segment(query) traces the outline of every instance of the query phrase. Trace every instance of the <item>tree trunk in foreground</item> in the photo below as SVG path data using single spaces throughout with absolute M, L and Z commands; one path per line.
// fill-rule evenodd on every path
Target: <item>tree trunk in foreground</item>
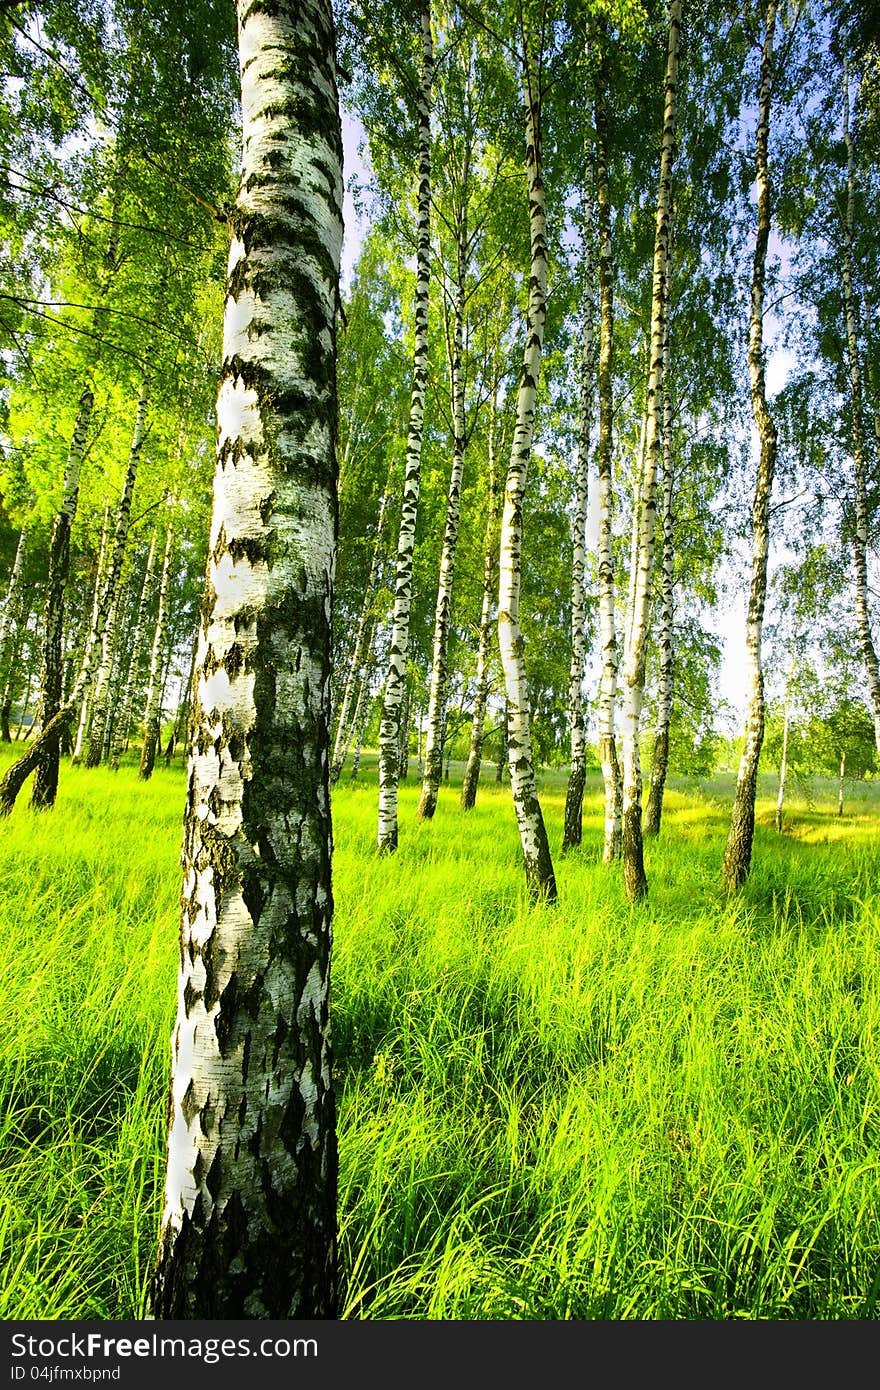
M 413 376 L 402 506 L 399 530 L 394 603 L 388 668 L 379 731 L 379 780 L 378 853 L 394 853 L 398 842 L 398 802 L 400 719 L 405 687 L 412 588 L 413 554 L 420 485 L 421 458 L 428 354 L 428 308 L 430 269 L 430 128 L 434 56 L 431 29 L 430 0 L 419 0 L 422 48 L 421 79 L 418 104 L 419 126 L 419 167 L 417 233 L 417 263 Z
M 556 883 L 543 816 L 537 794 L 530 734 L 530 717 L 519 610 L 521 575 L 523 498 L 532 445 L 534 414 L 546 314 L 547 251 L 545 201 L 541 157 L 541 99 L 535 75 L 525 51 L 523 55 L 523 80 L 526 115 L 526 169 L 528 185 L 531 251 L 527 332 L 517 398 L 515 425 L 504 497 L 500 543 L 498 618 L 498 639 L 507 700 L 507 751 L 514 805 L 519 828 L 528 890 L 532 898 L 557 899 Z
M 563 853 L 582 843 L 582 810 L 586 767 L 585 744 L 585 726 L 582 688 L 584 676 L 585 648 L 584 633 L 586 620 L 584 582 L 590 437 L 593 402 L 593 313 L 590 290 L 593 271 L 591 249 L 591 193 L 587 191 L 583 238 L 584 258 L 584 282 L 579 427 L 577 455 L 575 470 L 575 504 L 573 524 L 571 651 L 569 691 L 570 771 L 566 794 L 562 848 Z
M 599 422 L 597 461 L 599 524 L 597 565 L 602 668 L 599 693 L 598 716 L 599 747 L 605 793 L 603 861 L 607 864 L 619 857 L 621 841 L 622 786 L 614 728 L 614 710 L 617 688 L 618 654 L 615 618 L 614 577 L 612 541 L 613 502 L 612 464 L 613 460 L 613 272 L 610 195 L 608 180 L 608 125 L 606 105 L 607 67 L 603 40 L 599 47 L 599 66 L 596 76 L 595 109 L 596 179 L 600 298 L 600 348 L 598 374 Z
M 94 393 L 87 384 L 82 392 L 66 464 L 61 505 L 54 522 L 50 545 L 44 623 L 41 676 L 40 716 L 41 732 L 48 728 L 61 707 L 62 687 L 62 645 L 66 586 L 69 573 L 71 532 L 77 509 L 80 476 L 88 432 L 94 406 Z M 57 795 L 59 767 L 59 744 L 57 736 L 45 739 L 35 769 L 31 803 L 36 810 L 53 806 Z
M 657 640 L 660 653 L 660 671 L 657 716 L 649 793 L 642 829 L 646 835 L 659 835 L 669 758 L 669 744 L 674 682 L 674 518 L 673 513 L 674 483 L 672 461 L 672 413 L 669 383 L 669 316 L 667 312 L 664 352 L 662 503 L 661 521 L 663 540 L 661 595 Z M 671 260 L 669 273 L 671 281 Z
M 165 1203 L 151 1300 L 158 1318 L 332 1318 L 336 1316 L 336 1145 L 328 1018 L 332 902 L 329 753 L 332 592 L 336 544 L 336 315 L 343 190 L 333 22 L 330 0 L 277 0 L 268 8 L 239 0 L 243 149 L 239 194 L 232 215 L 222 364 L 218 398 L 218 446 L 207 577 L 194 679 L 186 814 L 178 1011 L 174 1035 Z
M 762 55 L 756 147 L 756 178 L 758 198 L 758 218 L 752 281 L 748 358 L 752 407 L 760 442 L 760 455 L 752 518 L 753 560 L 746 633 L 746 661 L 750 692 L 743 753 L 740 761 L 729 832 L 722 865 L 722 882 L 728 890 L 736 891 L 743 886 L 750 869 L 754 831 L 757 772 L 764 731 L 765 708 L 761 654 L 761 638 L 766 597 L 769 542 L 769 511 L 777 449 L 777 430 L 767 405 L 763 353 L 763 313 L 767 254 L 771 217 L 768 151 L 773 70 L 773 43 L 778 0 L 768 0 Z
M 624 883 L 628 902 L 636 902 L 647 896 L 648 886 L 645 870 L 642 831 L 642 777 L 639 740 L 645 682 L 649 610 L 656 524 L 656 479 L 661 439 L 661 408 L 668 305 L 668 273 L 672 212 L 672 168 L 676 145 L 676 109 L 679 39 L 681 23 L 681 0 L 670 0 L 668 51 L 665 79 L 665 103 L 655 230 L 652 293 L 650 367 L 648 380 L 644 467 L 640 488 L 637 559 L 629 635 L 624 663 L 624 694 L 622 726 L 623 795 L 622 838 Z
M 868 604 L 867 540 L 868 522 L 861 371 L 856 326 L 856 311 L 853 281 L 853 231 L 855 195 L 853 150 L 849 122 L 849 97 L 848 66 L 844 63 L 844 138 L 847 157 L 847 196 L 844 229 L 843 280 L 850 387 L 852 450 L 855 479 L 855 526 L 852 540 L 856 618 L 874 725 L 876 749 L 880 753 L 880 668 L 872 634 Z

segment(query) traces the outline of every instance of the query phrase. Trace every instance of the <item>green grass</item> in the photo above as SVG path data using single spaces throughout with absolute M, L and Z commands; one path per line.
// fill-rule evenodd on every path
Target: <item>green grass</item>
M 435 822 L 415 824 L 416 786 L 401 789 L 401 849 L 392 859 L 375 859 L 376 782 L 342 783 L 335 800 L 335 946 L 333 1020 L 340 1131 L 340 1231 L 346 1316 L 382 1318 L 875 1318 L 880 1297 L 880 843 L 876 834 L 880 783 L 858 787 L 841 822 L 830 783 L 791 805 L 783 837 L 772 831 L 772 779 L 762 780 L 752 877 L 737 901 L 721 895 L 718 876 L 733 779 L 670 789 L 661 838 L 647 847 L 650 902 L 635 910 L 625 906 L 619 872 L 601 867 L 600 786 L 589 783 L 583 849 L 556 863 L 561 903 L 553 909 L 527 903 L 510 797 L 489 776 L 473 814 L 459 813 L 456 787 L 443 788 Z M 4 1026 L 0 1035 L 0 1317 L 105 1318 L 140 1315 L 158 1219 L 170 1030 L 175 994 L 182 771 L 160 769 L 145 788 L 125 766 L 119 774 L 64 769 L 56 811 L 34 818 L 24 799 L 0 830 Z M 565 781 L 547 774 L 542 797 L 552 845 L 560 842 Z

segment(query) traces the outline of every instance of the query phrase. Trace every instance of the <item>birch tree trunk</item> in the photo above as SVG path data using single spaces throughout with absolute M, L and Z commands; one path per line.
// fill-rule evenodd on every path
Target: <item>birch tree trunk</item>
M 469 752 L 462 784 L 460 805 L 462 810 L 473 809 L 480 774 L 489 683 L 489 657 L 498 545 L 497 529 L 498 521 L 498 494 L 495 450 L 496 438 L 498 381 L 496 376 L 490 402 L 490 415 L 488 435 L 488 506 L 484 544 L 483 585 L 479 631 L 474 705 Z
M 838 818 L 842 818 L 844 813 L 844 786 L 846 755 L 844 750 L 841 754 L 839 770 L 839 780 L 838 805 L 837 814 Z
M 157 615 L 152 648 L 144 717 L 144 738 L 139 767 L 139 780 L 148 780 L 153 773 L 160 732 L 160 718 L 162 687 L 162 670 L 165 651 L 173 534 L 171 522 L 167 525 L 165 547 L 159 589 Z
M 116 646 L 116 617 L 118 610 L 119 580 L 110 596 L 108 616 L 103 638 L 101 660 L 96 673 L 92 706 L 92 723 L 89 748 L 86 763 L 88 767 L 96 767 L 102 760 L 107 725 L 111 670 Z M 131 504 L 140 461 L 147 432 L 148 386 L 145 378 L 141 384 L 120 507 L 124 528 L 124 543 L 127 543 Z
M 90 385 L 86 385 L 81 395 L 65 468 L 61 506 L 54 520 L 50 543 L 44 614 L 44 631 L 41 657 L 40 698 L 40 722 L 42 731 L 47 729 L 61 707 L 62 685 L 62 648 L 66 587 L 69 574 L 71 533 L 77 509 L 81 469 L 94 406 L 94 394 Z M 36 810 L 54 806 L 57 794 L 59 767 L 59 738 L 49 738 L 43 744 L 40 757 L 36 764 L 31 803 Z
M 336 545 L 336 312 L 342 225 L 342 155 L 330 0 L 277 0 L 269 7 L 238 0 L 243 140 L 239 193 L 232 214 L 221 376 L 218 394 L 218 448 L 207 579 L 194 681 L 183 859 L 184 873 L 178 1012 L 174 1034 L 165 1202 L 152 1296 L 159 1318 L 331 1318 L 336 1316 L 336 1147 L 328 1015 L 332 903 L 329 756 L 332 591 Z
M 498 637 L 507 701 L 507 751 L 513 797 L 523 853 L 527 888 L 532 898 L 554 901 L 558 893 L 543 816 L 537 794 L 531 743 L 529 706 L 519 613 L 521 574 L 523 498 L 532 445 L 534 416 L 546 314 L 547 254 L 545 192 L 542 175 L 541 126 L 541 98 L 538 79 L 523 45 L 523 83 L 526 123 L 526 161 L 531 246 L 527 332 L 517 397 L 515 425 L 505 490 L 500 539 Z
M 5 670 L 8 664 L 8 656 L 12 643 L 12 632 L 17 626 L 20 615 L 22 584 L 21 578 L 24 554 L 28 536 L 27 526 L 23 526 L 20 532 L 0 622 L 0 670 Z
M 659 835 L 669 757 L 669 742 L 673 696 L 675 651 L 674 646 L 674 482 L 672 460 L 672 421 L 671 392 L 669 388 L 669 319 L 667 314 L 664 353 L 662 503 L 661 521 L 663 540 L 661 595 L 657 640 L 660 653 L 660 669 L 658 703 L 650 786 L 643 827 L 645 834 Z
M 338 718 L 330 770 L 330 781 L 331 787 L 336 785 L 354 733 L 355 721 L 351 715 L 351 702 L 358 683 L 363 684 L 370 651 L 369 634 L 374 627 L 373 614 L 382 549 L 382 541 L 391 480 L 389 476 L 380 500 L 376 532 L 368 578 L 353 652 L 348 671 Z
M 763 353 L 763 317 L 767 251 L 771 221 L 770 181 L 768 153 L 773 75 L 773 45 L 778 0 L 768 0 L 762 51 L 756 142 L 757 228 L 752 280 L 748 354 L 751 402 L 761 446 L 752 519 L 753 557 L 746 632 L 746 661 L 749 696 L 744 748 L 739 767 L 730 827 L 722 865 L 722 882 L 728 890 L 736 891 L 743 886 L 750 869 L 754 831 L 757 772 L 764 731 L 765 708 L 761 654 L 761 638 L 766 597 L 769 542 L 769 510 L 777 451 L 777 430 L 767 405 Z
M 96 569 L 89 632 L 93 632 L 97 623 L 102 587 L 105 581 L 105 569 L 109 541 L 110 521 L 110 508 L 107 504 L 104 509 L 98 559 Z M 90 688 L 82 700 L 71 760 L 72 765 L 76 765 L 80 762 L 83 748 L 88 732 L 92 699 L 92 692 Z
M 663 128 L 655 232 L 652 289 L 650 373 L 648 378 L 644 468 L 639 509 L 637 564 L 629 638 L 624 663 L 624 696 L 622 726 L 623 777 L 623 811 L 622 840 L 624 879 L 627 900 L 632 903 L 646 897 L 648 887 L 644 864 L 642 829 L 642 777 L 639 746 L 641 710 L 644 696 L 650 593 L 656 523 L 656 479 L 661 433 L 661 408 L 668 293 L 668 271 L 672 208 L 672 173 L 676 144 L 676 109 L 681 0 L 669 0 L 669 31 Z
M 445 716 L 448 676 L 448 641 L 460 516 L 460 503 L 465 450 L 465 417 L 464 384 L 462 380 L 467 250 L 467 167 L 462 170 L 462 186 L 456 221 L 456 271 L 450 368 L 453 430 L 453 454 L 436 600 L 425 751 L 423 786 L 417 812 L 419 820 L 431 819 L 434 815 L 442 772 L 441 753 L 441 732 Z
M 430 0 L 418 0 L 422 43 L 421 79 L 418 103 L 419 123 L 419 159 L 415 333 L 412 388 L 401 516 L 398 540 L 394 604 L 388 666 L 379 731 L 379 774 L 378 853 L 394 853 L 398 843 L 398 799 L 400 720 L 406 676 L 412 585 L 413 554 L 420 485 L 421 458 L 428 354 L 428 310 L 430 263 L 430 158 L 432 85 L 434 64 Z
M 577 457 L 575 471 L 575 503 L 573 525 L 571 654 L 569 695 L 570 756 L 571 763 L 566 795 L 562 849 L 564 853 L 582 843 L 582 809 L 586 767 L 585 746 L 585 727 L 582 689 L 584 676 L 586 615 L 584 582 L 590 437 L 593 406 L 593 328 L 590 289 L 592 274 L 590 194 L 585 199 L 587 212 L 583 237 L 585 286 L 583 308 L 580 412 Z
M 868 602 L 867 544 L 868 520 L 861 371 L 856 326 L 857 315 L 853 282 L 853 238 L 855 187 L 853 150 L 849 118 L 849 81 L 848 64 L 844 60 L 843 95 L 843 129 L 847 160 L 847 194 L 843 244 L 843 280 L 850 387 L 852 450 L 855 480 L 855 526 L 852 539 L 856 618 L 873 717 L 876 749 L 880 753 L 880 668 L 872 634 Z
M 613 451 L 613 261 L 610 198 L 608 179 L 608 128 L 606 104 L 607 62 L 603 43 L 599 44 L 594 103 L 596 156 L 597 227 L 599 255 L 600 313 L 600 346 L 598 371 L 599 429 L 597 449 L 598 501 L 599 517 L 597 567 L 602 666 L 598 707 L 599 747 L 605 793 L 603 861 L 607 864 L 619 857 L 621 840 L 622 787 L 615 735 L 614 720 L 618 667 L 612 540 L 613 500 L 612 473 Z
M 151 537 L 144 578 L 138 605 L 129 663 L 122 689 L 118 712 L 113 731 L 110 750 L 110 766 L 113 771 L 118 771 L 122 751 L 128 732 L 133 696 L 140 670 L 146 615 L 152 596 L 156 547 L 156 533 L 154 529 Z

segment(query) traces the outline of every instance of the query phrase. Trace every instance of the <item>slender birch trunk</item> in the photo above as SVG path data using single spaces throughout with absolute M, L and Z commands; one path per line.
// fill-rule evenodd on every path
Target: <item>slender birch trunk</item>
M 218 448 L 207 578 L 194 680 L 183 860 L 184 872 L 178 1012 L 173 1042 L 167 1177 L 152 1309 L 158 1318 L 259 1319 L 336 1317 L 336 1144 L 328 1017 L 332 904 L 329 759 L 332 590 L 336 547 L 336 315 L 343 187 L 332 9 L 328 0 L 277 0 L 269 7 L 238 0 L 243 144 L 239 193 L 233 210 L 218 408 Z
M 593 407 L 593 383 L 594 361 L 592 307 L 590 292 L 593 271 L 591 242 L 592 232 L 590 211 L 591 195 L 585 197 L 586 212 L 583 241 L 584 253 L 584 286 L 580 395 L 580 411 L 577 456 L 575 468 L 575 503 L 573 525 L 571 654 L 569 691 L 570 771 L 566 795 L 562 849 L 563 853 L 582 844 L 582 811 L 586 769 L 585 726 L 582 689 L 584 676 L 586 611 L 584 582 L 590 438 Z
M 853 238 L 855 187 L 853 149 L 849 117 L 849 69 L 845 59 L 843 81 L 843 130 L 847 159 L 847 194 L 843 244 L 843 280 L 850 387 L 852 450 L 855 479 L 855 526 L 852 538 L 856 619 L 873 717 L 876 749 L 880 752 L 880 668 L 872 633 L 868 603 L 867 545 L 868 525 L 862 386 L 856 324 L 857 315 L 853 282 Z
M 12 636 L 2 693 L 0 697 L 0 740 L 7 743 L 12 743 L 12 737 L 10 723 L 12 705 L 17 681 L 19 663 L 23 647 L 25 630 L 30 619 L 30 600 L 26 598 L 23 602 L 20 617 Z
M 844 813 L 844 785 L 846 757 L 845 750 L 841 754 L 839 774 L 838 810 L 837 811 L 838 818 L 842 818 Z
M 498 641 L 508 706 L 507 745 L 513 799 L 519 828 L 528 891 L 533 898 L 555 901 L 557 890 L 546 830 L 537 794 L 530 733 L 530 717 L 522 637 L 519 622 L 524 491 L 532 446 L 534 415 L 546 317 L 547 242 L 541 142 L 541 96 L 537 78 L 524 46 L 523 59 L 523 88 L 526 122 L 526 170 L 528 185 L 531 248 L 527 332 L 517 398 L 515 426 L 505 489 L 500 540 L 498 618 Z
M 785 794 L 787 777 L 790 728 L 791 694 L 791 684 L 793 676 L 793 662 L 789 669 L 786 685 L 783 727 L 783 737 L 775 818 L 775 827 L 778 833 L 782 833 Z
M 102 587 L 105 580 L 105 569 L 110 531 L 110 506 L 105 504 L 93 593 L 93 599 L 88 632 L 94 631 L 97 621 Z M 79 718 L 71 758 L 72 765 L 76 765 L 80 762 L 85 741 L 88 731 L 91 712 L 92 692 L 91 687 L 86 693 L 81 704 Z
M 27 527 L 23 526 L 20 532 L 0 622 L 0 670 L 5 670 L 8 663 L 8 654 L 12 644 L 12 634 L 17 625 L 20 614 L 22 585 L 21 580 L 24 554 L 28 537 Z
M 419 160 L 415 334 L 412 387 L 402 506 L 398 542 L 395 589 L 389 661 L 379 731 L 379 776 L 378 853 L 394 853 L 398 843 L 398 798 L 400 719 L 405 684 L 412 588 L 413 554 L 420 485 L 420 474 L 428 352 L 428 309 L 430 266 L 430 163 L 432 87 L 434 63 L 430 0 L 419 0 L 422 52 L 421 77 L 418 104 L 419 134 Z
M 661 436 L 661 408 L 668 299 L 668 274 L 672 208 L 672 174 L 676 145 L 676 109 L 681 0 L 669 0 L 669 32 L 665 87 L 665 100 L 655 232 L 652 293 L 650 370 L 648 381 L 644 471 L 641 483 L 638 532 L 638 561 L 628 644 L 624 664 L 624 698 L 622 715 L 623 793 L 622 843 L 624 878 L 627 900 L 632 903 L 646 897 L 648 887 L 644 864 L 642 829 L 642 777 L 639 745 L 641 712 L 644 695 L 650 594 L 656 524 L 656 478 Z
M 498 381 L 496 376 L 492 391 L 488 437 L 488 504 L 484 544 L 483 585 L 478 644 L 474 705 L 469 752 L 461 789 L 461 810 L 473 809 L 480 775 L 484 737 L 485 718 L 489 687 L 489 651 L 491 636 L 498 544 L 498 493 L 495 449 L 496 439 Z
M 354 691 L 358 684 L 363 682 L 370 649 L 369 635 L 374 626 L 373 615 L 382 550 L 383 534 L 391 481 L 391 468 L 380 501 L 371 564 L 363 601 L 353 654 L 349 666 L 338 718 L 330 770 L 331 787 L 336 785 L 353 736 L 354 726 L 350 708 Z
M 399 781 L 404 781 L 408 778 L 409 755 L 409 731 L 411 694 L 408 682 L 405 686 L 399 722 L 398 775 Z
M 431 819 L 435 812 L 442 770 L 440 743 L 441 728 L 445 719 L 448 677 L 448 642 L 460 515 L 460 504 L 465 451 L 465 413 L 463 369 L 465 302 L 467 258 L 467 167 L 462 170 L 462 187 L 456 223 L 456 272 L 453 313 L 453 330 L 450 359 L 451 397 L 453 428 L 453 451 L 435 611 L 423 781 L 417 815 L 420 820 Z
M 659 693 L 650 785 L 643 827 L 645 834 L 659 835 L 669 757 L 669 741 L 673 698 L 675 653 L 674 644 L 674 481 L 672 461 L 672 410 L 669 383 L 669 318 L 667 314 L 664 349 L 662 504 L 661 522 L 663 539 L 661 594 L 657 640 L 660 653 Z
M 123 745 L 127 737 L 133 697 L 141 664 L 142 651 L 147 611 L 152 597 L 156 548 L 156 533 L 154 529 L 151 536 L 143 583 L 139 600 L 128 667 L 123 684 L 117 717 L 114 724 L 110 750 L 110 766 L 113 771 L 118 771 Z
M 496 784 L 502 784 L 505 769 L 508 763 L 508 738 L 507 734 L 509 721 L 507 699 L 505 698 L 504 712 L 500 732 L 500 747 L 498 760 L 496 766 Z
M 599 57 L 595 87 L 594 113 L 595 125 L 597 220 L 600 298 L 600 347 L 598 372 L 599 428 L 597 451 L 597 490 L 599 514 L 597 561 L 600 633 L 602 660 L 598 709 L 599 747 L 605 794 L 603 861 L 607 864 L 620 856 L 621 837 L 622 787 L 615 735 L 614 720 L 618 667 L 612 540 L 613 502 L 612 466 L 613 458 L 613 259 L 610 196 L 608 179 L 607 60 L 603 42 L 598 45 Z
M 88 384 L 82 391 L 66 463 L 61 505 L 54 522 L 50 544 L 44 615 L 44 631 L 41 657 L 40 700 L 40 723 L 43 730 L 49 726 L 61 707 L 62 687 L 62 648 L 66 587 L 69 574 L 71 533 L 77 509 L 80 476 L 94 405 L 94 393 Z M 31 803 L 36 810 L 53 806 L 57 795 L 59 767 L 59 744 L 57 738 L 51 738 L 44 743 L 35 773 Z
M 152 776 L 160 733 L 162 682 L 162 672 L 168 616 L 168 599 L 173 541 L 173 531 L 170 521 L 166 529 L 166 536 L 159 590 L 156 623 L 154 631 L 144 717 L 144 739 L 139 767 L 139 780 L 147 780 Z
M 101 655 L 95 676 L 89 743 L 85 764 L 87 768 L 95 768 L 102 762 L 109 714 L 111 680 L 116 654 L 118 635 L 119 597 L 118 591 L 112 598 L 102 644 Z
M 743 752 L 739 768 L 729 831 L 722 866 L 722 882 L 728 890 L 739 890 L 744 883 L 750 870 L 754 831 L 757 773 L 764 732 L 765 705 L 761 651 L 762 626 L 766 599 L 769 540 L 769 511 L 777 451 L 777 429 L 767 405 L 763 350 L 763 317 L 767 251 L 771 221 L 771 200 L 768 152 L 773 74 L 773 46 L 778 0 L 768 0 L 762 53 L 756 141 L 757 227 L 752 280 L 748 353 L 751 402 L 760 442 L 760 455 L 752 517 L 753 559 L 746 632 L 746 662 L 749 686 L 749 700 Z
M 117 635 L 116 628 L 119 594 L 119 577 L 110 596 L 107 620 L 103 637 L 101 658 L 95 677 L 92 705 L 91 733 L 86 765 L 92 769 L 102 761 L 107 722 L 111 671 L 115 654 Z M 119 510 L 124 530 L 123 544 L 127 543 L 132 498 L 147 431 L 148 385 L 145 379 L 141 383 L 132 438 Z

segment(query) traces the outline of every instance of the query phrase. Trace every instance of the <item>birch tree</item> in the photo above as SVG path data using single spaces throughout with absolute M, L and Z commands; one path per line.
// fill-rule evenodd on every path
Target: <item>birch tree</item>
M 652 288 L 650 367 L 648 382 L 644 472 L 641 478 L 636 576 L 624 669 L 623 752 L 623 813 L 622 836 L 624 880 L 628 902 L 638 901 L 647 894 L 642 835 L 642 779 L 639 748 L 640 720 L 644 692 L 650 592 L 656 522 L 656 475 L 660 447 L 664 352 L 668 303 L 668 272 L 672 203 L 672 172 L 676 141 L 676 107 L 681 0 L 670 0 L 668 13 L 669 29 L 663 127 L 655 231 Z
M 591 191 L 586 191 L 583 235 L 584 261 L 584 280 L 580 374 L 580 400 L 574 495 L 572 579 L 571 658 L 569 692 L 570 772 L 566 794 L 562 848 L 564 852 L 581 844 L 582 837 L 582 811 L 586 769 L 585 726 L 583 695 L 585 652 L 585 588 L 584 583 L 590 442 L 594 396 L 593 387 L 594 362 L 592 284 L 593 277 Z
M 862 657 L 865 668 L 878 752 L 880 752 L 880 668 L 872 633 L 868 603 L 869 590 L 867 560 L 868 515 L 861 365 L 857 331 L 857 310 L 853 280 L 853 242 L 855 187 L 853 143 L 850 124 L 849 67 L 844 59 L 843 80 L 843 135 L 846 154 L 847 181 L 843 233 L 842 277 L 846 325 L 847 360 L 849 375 L 852 453 L 854 474 L 855 514 L 852 542 L 856 618 Z
M 524 492 L 532 447 L 535 407 L 546 317 L 547 263 L 547 232 L 542 161 L 542 52 L 532 56 L 524 24 L 522 28 L 522 79 L 526 134 L 525 167 L 528 187 L 530 243 L 529 292 L 526 337 L 517 394 L 514 431 L 504 493 L 500 538 L 498 613 L 498 638 L 507 705 L 507 757 L 524 861 L 527 887 L 531 896 L 552 901 L 557 897 L 556 881 L 536 785 L 531 742 L 529 702 L 519 612 L 520 598 Z
M 335 1203 L 337 1164 L 328 1018 L 332 902 L 329 767 L 331 610 L 336 538 L 336 313 L 342 225 L 341 135 L 336 86 L 333 15 L 328 0 L 283 0 L 267 8 L 241 0 L 238 10 L 243 142 L 239 190 L 231 218 L 222 368 L 217 401 L 218 442 L 207 578 L 193 683 L 177 1023 L 174 1032 L 165 1200 L 152 1300 L 157 1318 L 334 1318 L 337 1306 Z
M 421 459 L 428 358 L 428 309 L 430 276 L 431 136 L 431 107 L 434 60 L 430 0 L 419 0 L 418 10 L 421 34 L 421 63 L 418 102 L 418 173 L 415 329 L 412 388 L 400 525 L 399 529 L 391 638 L 379 733 L 379 778 L 378 853 L 394 853 L 398 842 L 398 799 L 400 724 L 406 677 L 412 585 L 413 554 L 420 485 Z
M 777 0 L 767 0 L 760 70 L 756 142 L 757 226 L 751 285 L 748 354 L 751 405 L 758 433 L 760 453 L 752 515 L 753 556 L 746 631 L 746 660 L 748 683 L 748 707 L 744 747 L 739 766 L 730 826 L 722 863 L 722 882 L 730 890 L 740 890 L 750 871 L 754 831 L 757 773 L 764 731 L 765 702 L 761 652 L 761 639 L 767 587 L 770 503 L 777 453 L 777 428 L 767 404 L 764 360 L 763 327 L 767 253 L 771 222 L 771 191 L 768 153 L 774 71 L 774 36 L 778 6 Z

